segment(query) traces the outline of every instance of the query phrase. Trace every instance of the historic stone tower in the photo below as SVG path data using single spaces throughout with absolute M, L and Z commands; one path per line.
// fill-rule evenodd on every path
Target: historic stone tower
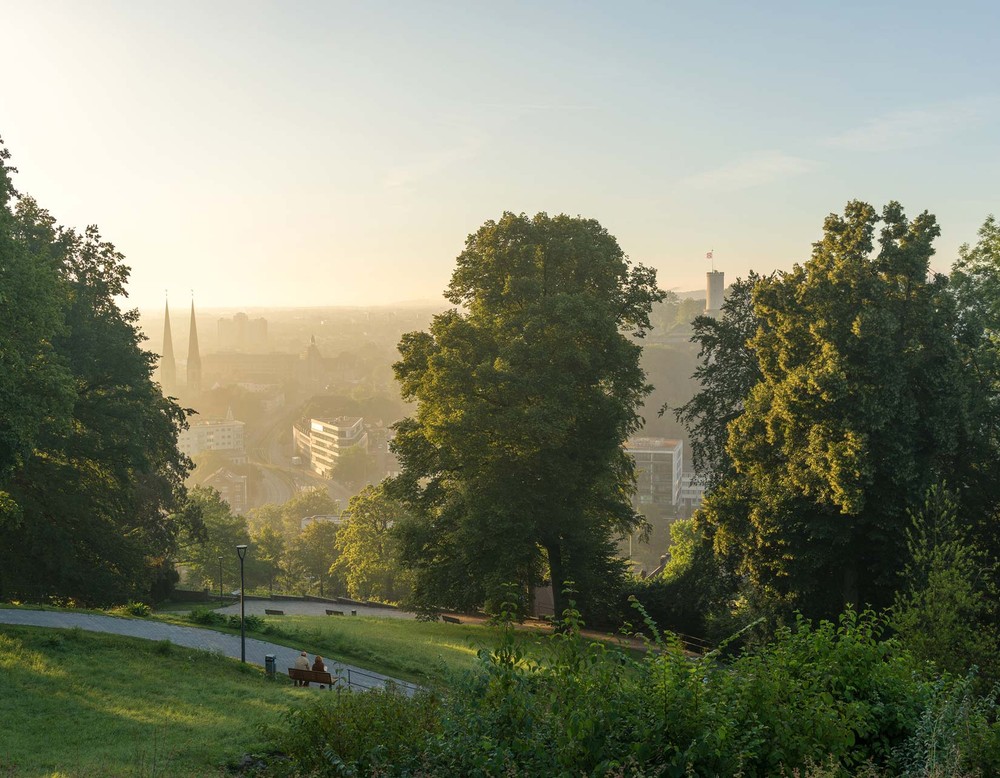
M 169 396 L 177 391 L 177 385 L 176 364 L 173 347 L 169 313 L 169 302 L 165 303 L 163 347 L 159 365 L 159 373 L 161 390 L 165 396 Z
M 189 343 L 187 359 L 187 387 L 188 393 L 193 395 L 201 393 L 201 363 L 198 340 L 194 304 L 192 299 L 191 310 Z

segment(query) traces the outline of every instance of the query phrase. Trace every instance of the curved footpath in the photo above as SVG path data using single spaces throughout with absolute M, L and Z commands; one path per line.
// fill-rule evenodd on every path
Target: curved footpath
M 0 609 L 0 624 L 6 624 L 68 629 L 77 628 L 88 631 L 110 633 L 156 641 L 167 640 L 176 645 L 239 659 L 241 654 L 240 637 L 206 629 L 168 624 L 159 622 L 83 613 L 13 609 Z M 332 675 L 340 674 L 352 688 L 364 689 L 381 687 L 390 682 L 397 684 L 409 694 L 415 693 L 417 687 L 387 676 L 326 658 L 326 664 Z M 247 637 L 246 642 L 246 661 L 263 667 L 266 653 L 275 655 L 277 672 L 284 673 L 292 666 L 299 652 L 291 648 Z

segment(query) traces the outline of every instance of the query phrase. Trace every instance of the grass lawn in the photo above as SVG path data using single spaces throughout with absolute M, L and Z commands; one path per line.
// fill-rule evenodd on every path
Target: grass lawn
M 253 637 L 299 649 L 421 685 L 447 685 L 449 677 L 471 667 L 479 648 L 492 644 L 493 628 L 476 624 L 450 624 L 442 622 L 423 622 L 407 619 L 370 617 L 343 617 L 288 615 L 279 617 L 263 617 L 270 630 L 266 632 L 247 632 Z M 181 614 L 156 612 L 155 619 L 188 626 L 206 626 L 193 623 Z M 206 627 L 238 635 L 240 630 L 220 626 Z
M 167 644 L 91 632 L 2 625 L 0 633 L 0 776 L 202 776 L 223 774 L 223 764 L 263 744 L 258 728 L 263 723 L 278 722 L 290 707 L 319 693 L 266 679 L 260 669 L 228 659 Z
M 395 618 L 290 616 L 270 617 L 265 619 L 296 647 L 301 643 L 301 647 L 334 659 L 376 670 L 385 674 L 422 684 L 446 684 L 449 676 L 471 668 L 479 648 L 492 642 L 493 629 L 483 625 L 424 622 Z

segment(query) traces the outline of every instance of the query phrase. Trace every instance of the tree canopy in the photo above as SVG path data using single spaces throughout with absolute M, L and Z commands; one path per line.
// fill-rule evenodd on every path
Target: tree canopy
M 640 424 L 636 409 L 650 389 L 638 362 L 642 347 L 635 340 L 647 331 L 651 305 L 662 298 L 652 269 L 630 263 L 613 237 L 593 219 L 505 214 L 499 221 L 489 221 L 467 239 L 445 296 L 458 307 L 435 317 L 429 331 L 405 334 L 399 345 L 401 359 L 393 366 L 405 399 L 417 401 L 416 415 L 396 424 L 394 447 L 403 469 L 390 488 L 414 516 L 400 528 L 402 559 L 415 569 L 415 597 L 428 604 L 455 607 L 477 607 L 501 597 L 506 583 L 515 581 L 527 589 L 548 574 L 558 595 L 564 581 L 575 581 L 583 609 L 593 608 L 623 575 L 613 547 L 614 539 L 640 525 L 629 499 L 634 480 L 633 467 L 621 444 Z
M 946 481 L 968 500 L 982 504 L 991 479 L 986 477 L 982 418 L 976 413 L 974 374 L 968 369 L 969 349 L 961 345 L 961 318 L 946 277 L 929 274 L 929 262 L 939 229 L 933 216 L 925 212 L 909 220 L 898 203 L 889 203 L 880 214 L 869 204 L 849 202 L 843 216 L 830 214 L 810 260 L 786 273 L 740 283 L 717 324 L 702 323 L 696 334 L 706 361 L 700 372 L 703 391 L 680 412 L 692 425 L 696 447 L 707 429 L 716 440 L 724 433 L 725 446 L 701 445 L 701 461 L 717 469 L 698 520 L 720 556 L 730 561 L 749 588 L 769 601 L 823 615 L 837 613 L 846 603 L 888 605 L 907 555 L 906 538 L 910 511 L 921 506 L 928 487 Z
M 170 576 L 180 527 L 170 510 L 183 494 L 183 480 L 190 464 L 176 447 L 178 429 L 185 423 L 185 411 L 163 396 L 152 379 L 156 357 L 142 349 L 136 311 L 121 311 L 116 300 L 125 296 L 129 271 L 120 253 L 92 226 L 81 233 L 57 225 L 54 218 L 31 198 L 15 196 L 4 150 L 0 154 L 0 490 L 0 586 L 4 594 L 36 598 L 60 596 L 93 602 L 148 596 L 159 579 Z

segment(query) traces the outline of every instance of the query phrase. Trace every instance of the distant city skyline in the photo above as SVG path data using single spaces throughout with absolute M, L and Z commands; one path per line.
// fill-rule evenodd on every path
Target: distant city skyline
M 475 4 L 451 2 L 148 3 L 52 0 L 38 3 L 5 3 L 0 68 L 8 74 L 0 107 L 0 134 L 13 156 L 18 191 L 34 196 L 62 224 L 80 229 L 95 222 L 132 267 L 128 306 L 162 311 L 165 291 L 178 311 L 190 304 L 191 287 L 199 310 L 311 306 L 368 306 L 440 301 L 466 236 L 504 211 L 580 214 L 600 221 L 633 260 L 656 267 L 663 289 L 703 290 L 710 249 L 729 282 L 753 269 L 764 273 L 806 260 L 827 216 L 855 197 L 880 206 L 898 199 L 911 217 L 927 209 L 943 227 L 933 268 L 945 272 L 988 214 L 1000 212 L 1000 55 L 995 44 L 1000 12 L 993 2 L 867 4 L 596 2 Z

